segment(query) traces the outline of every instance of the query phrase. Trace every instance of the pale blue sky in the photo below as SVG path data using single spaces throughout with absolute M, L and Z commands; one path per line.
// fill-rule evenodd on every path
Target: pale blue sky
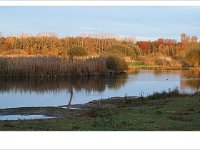
M 22 33 L 30 33 L 35 34 L 41 32 L 56 32 L 60 36 L 77 36 L 83 33 L 98 33 L 105 32 L 114 34 L 118 36 L 134 36 L 139 39 L 142 38 L 147 39 L 163 37 L 166 38 L 179 38 L 181 33 L 186 33 L 192 35 L 196 35 L 200 38 L 200 7 L 0 7 L 0 31 L 4 35 L 8 35 L 12 33 L 17 34 Z

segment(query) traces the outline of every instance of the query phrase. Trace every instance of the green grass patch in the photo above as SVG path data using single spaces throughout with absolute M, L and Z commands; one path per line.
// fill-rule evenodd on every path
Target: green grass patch
M 150 66 L 144 62 L 128 62 L 128 66 Z

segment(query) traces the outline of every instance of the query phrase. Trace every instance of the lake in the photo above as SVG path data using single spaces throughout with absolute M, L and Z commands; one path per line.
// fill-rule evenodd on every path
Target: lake
M 0 81 L 0 108 L 32 107 L 45 106 L 59 106 L 71 104 L 81 104 L 86 103 L 93 100 L 126 95 L 131 96 L 138 96 L 142 95 L 145 96 L 157 92 L 168 91 L 173 89 L 178 88 L 180 92 L 184 92 L 191 93 L 199 91 L 200 83 L 200 72 L 194 71 L 185 70 L 183 71 L 137 71 L 126 75 L 122 75 L 107 77 L 80 78 L 72 79 L 36 79 L 4 80 Z

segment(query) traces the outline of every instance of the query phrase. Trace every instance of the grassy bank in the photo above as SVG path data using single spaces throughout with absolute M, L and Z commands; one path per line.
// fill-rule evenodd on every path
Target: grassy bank
M 177 131 L 200 130 L 200 95 L 198 94 L 193 95 L 181 94 L 173 91 L 169 93 L 163 93 L 159 94 L 157 93 L 146 98 L 142 97 L 132 99 L 127 97 L 118 99 L 113 99 L 98 101 L 94 101 L 85 105 L 82 105 L 83 110 L 76 111 L 72 111 L 66 110 L 62 108 L 32 108 L 10 109 L 0 110 L 0 113 L 4 112 L 10 114 L 14 113 L 23 114 L 33 114 L 38 113 L 49 114 L 60 117 L 55 119 L 33 120 L 5 121 L 0 121 L 0 130 L 56 130 L 78 131 L 76 130 L 87 131 L 116 131 L 114 130 L 123 131 L 169 131 L 173 130 Z
M 128 69 L 129 71 L 134 70 L 188 70 L 191 68 L 187 67 L 174 66 L 160 65 L 155 65 L 147 64 L 143 62 L 129 62 L 128 65 Z

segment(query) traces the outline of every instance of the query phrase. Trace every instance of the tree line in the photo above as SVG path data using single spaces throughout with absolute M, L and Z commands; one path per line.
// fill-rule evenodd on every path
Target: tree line
M 7 54 L 18 53 L 24 53 L 28 55 L 34 55 L 38 54 L 43 55 L 62 55 L 66 54 L 67 51 L 74 46 L 80 46 L 85 48 L 89 54 L 93 55 L 94 54 L 98 54 L 102 53 L 105 49 L 107 47 L 110 45 L 118 45 L 128 43 L 132 43 L 134 42 L 127 39 L 121 40 L 119 40 L 113 37 L 103 35 L 102 37 L 83 36 L 77 37 L 70 37 L 58 38 L 57 36 L 49 34 L 40 34 L 36 36 L 27 35 L 23 35 L 16 37 L 12 36 L 6 37 L 0 37 L 0 46 L 1 54 L 3 53 Z
M 98 36 L 83 35 L 78 37 L 68 37 L 60 38 L 53 34 L 40 34 L 36 36 L 27 35 L 15 36 L 10 36 L 6 37 L 0 36 L 0 55 L 36 55 L 59 56 L 69 56 L 80 55 L 88 55 L 95 56 L 104 55 L 115 54 L 122 57 L 129 57 L 133 60 L 141 60 L 147 58 L 156 60 L 158 62 L 158 58 L 167 58 L 171 60 L 188 62 L 191 65 L 197 66 L 200 65 L 200 43 L 198 40 L 197 36 L 190 36 L 186 34 L 181 34 L 180 41 L 173 39 L 168 39 L 160 38 L 154 41 L 135 41 L 134 37 L 129 37 L 121 39 L 107 34 L 102 34 Z

